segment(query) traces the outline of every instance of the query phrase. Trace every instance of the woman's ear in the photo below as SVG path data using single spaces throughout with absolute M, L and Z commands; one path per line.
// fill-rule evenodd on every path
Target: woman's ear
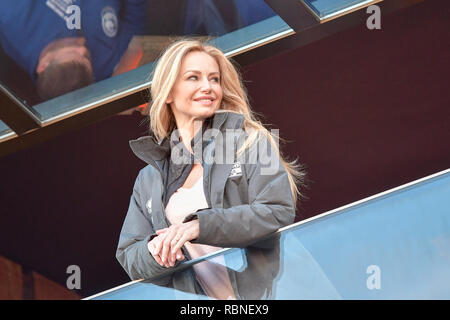
M 174 101 L 173 100 L 171 92 L 167 97 L 166 102 L 166 104 L 170 104 Z

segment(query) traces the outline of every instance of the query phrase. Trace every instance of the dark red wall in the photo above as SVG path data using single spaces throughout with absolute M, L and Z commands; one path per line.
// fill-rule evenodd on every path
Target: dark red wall
M 286 145 L 285 151 L 293 157 L 297 157 L 308 166 L 309 190 L 304 190 L 309 199 L 300 205 L 298 212 L 299 218 L 307 218 L 450 167 L 450 96 L 449 92 L 450 50 L 450 7 L 448 1 L 427 1 L 382 18 L 382 30 L 368 30 L 365 25 L 356 27 L 290 52 L 273 57 L 245 68 L 244 74 L 253 102 L 254 109 L 265 114 L 267 122 L 280 129 L 281 136 L 293 142 Z
M 450 15 L 448 2 L 435 0 L 413 6 L 382 18 L 382 30 L 370 31 L 362 25 L 309 45 L 248 66 L 243 72 L 254 109 L 265 115 L 265 121 L 280 129 L 281 136 L 293 142 L 286 144 L 283 151 L 291 158 L 298 157 L 307 167 L 310 188 L 303 190 L 308 198 L 299 205 L 298 219 L 307 218 L 450 167 L 450 99 L 448 74 L 449 64 Z M 88 127 L 0 159 L 0 213 L 0 254 L 65 285 L 67 265 L 80 265 L 82 273 L 82 295 L 90 295 L 129 281 L 114 257 L 119 233 L 127 208 L 134 180 L 143 163 L 132 155 L 127 140 L 146 134 L 146 125 L 139 126 L 142 117 L 136 115 L 113 117 Z

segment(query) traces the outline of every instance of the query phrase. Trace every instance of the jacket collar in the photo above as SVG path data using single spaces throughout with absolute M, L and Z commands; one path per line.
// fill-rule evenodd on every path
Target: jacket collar
M 132 150 L 137 157 L 148 164 L 152 164 L 156 161 L 160 161 L 166 159 L 170 154 L 173 144 L 167 137 L 158 143 L 152 132 L 150 135 L 141 137 L 135 140 L 131 140 L 129 144 Z M 211 128 L 216 129 L 211 138 L 214 138 L 218 131 L 223 131 L 226 129 L 240 129 L 243 127 L 244 115 L 229 111 L 218 111 L 213 116 Z

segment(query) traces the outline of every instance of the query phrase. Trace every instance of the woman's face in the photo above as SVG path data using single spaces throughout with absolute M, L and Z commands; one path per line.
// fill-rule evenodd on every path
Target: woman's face
M 220 72 L 219 67 L 215 59 L 206 53 L 197 51 L 194 51 L 187 54 L 183 59 L 178 77 L 166 101 L 171 107 L 176 119 L 177 125 L 179 126 L 194 119 L 205 119 L 211 117 L 220 106 L 222 98 L 222 88 L 220 82 Z

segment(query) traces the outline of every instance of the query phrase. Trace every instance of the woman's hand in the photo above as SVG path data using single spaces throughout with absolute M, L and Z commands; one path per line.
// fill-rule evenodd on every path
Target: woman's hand
M 198 220 L 193 220 L 185 223 L 174 224 L 167 228 L 155 231 L 159 235 L 151 241 L 160 238 L 155 243 L 155 248 L 153 256 L 158 255 L 162 262 L 164 263 L 168 262 L 172 267 L 176 260 L 177 256 L 185 242 L 193 240 L 197 238 L 199 234 L 199 224 Z
M 156 253 L 156 248 L 159 247 L 161 242 L 165 240 L 165 236 L 164 234 L 153 238 L 148 244 L 148 249 L 158 264 L 162 266 L 169 267 L 173 266 L 175 262 L 175 260 L 174 259 L 172 264 L 169 263 L 171 262 L 166 260 L 164 261 L 163 261 L 158 253 Z M 181 261 L 185 259 L 181 249 L 178 249 L 174 256 L 177 260 Z

